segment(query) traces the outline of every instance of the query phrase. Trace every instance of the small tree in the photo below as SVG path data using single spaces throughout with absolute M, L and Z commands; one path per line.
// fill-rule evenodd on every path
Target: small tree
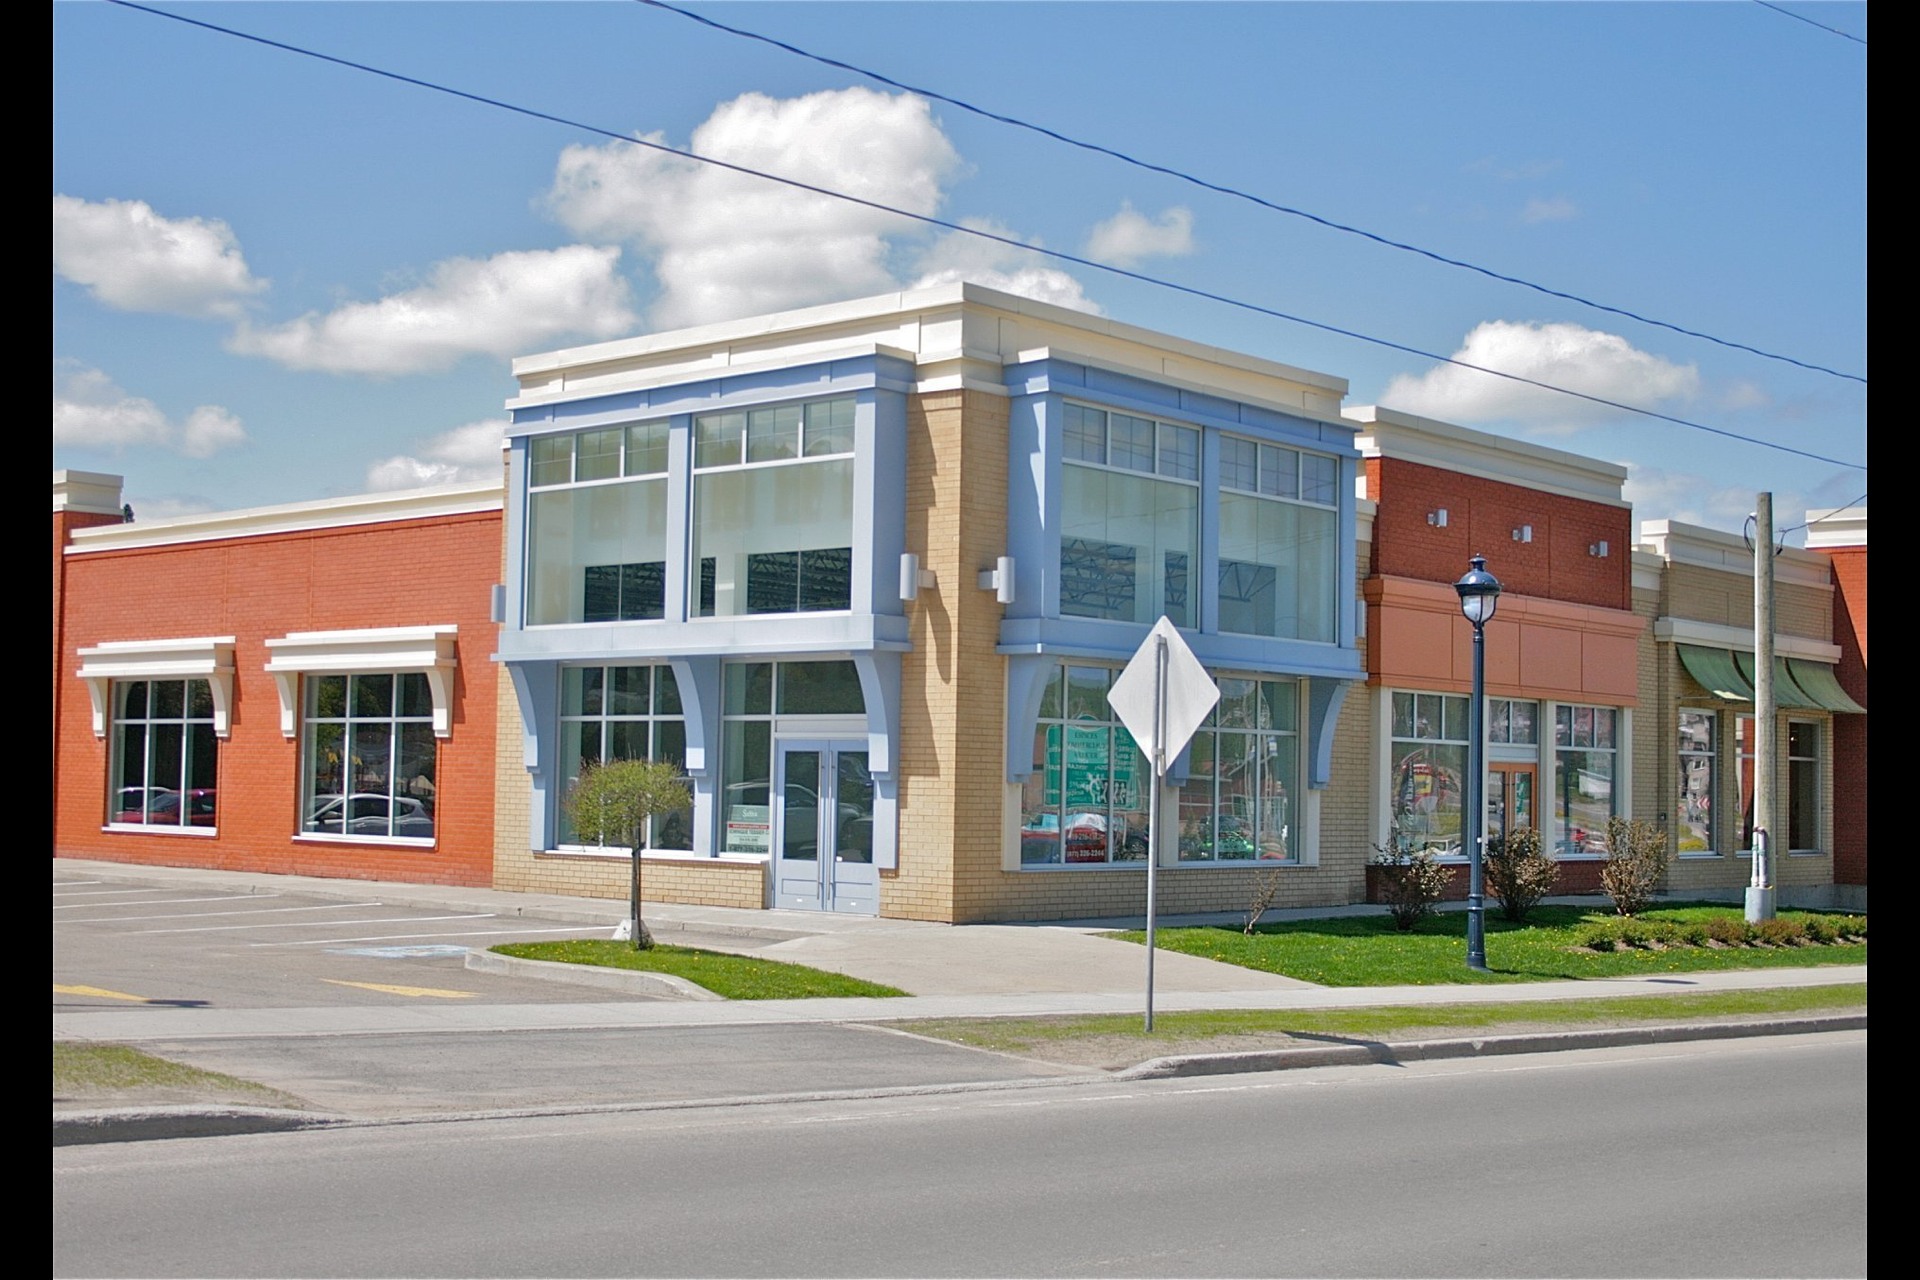
M 1537 904 L 1555 888 L 1557 877 L 1557 865 L 1543 853 L 1540 831 L 1530 827 L 1517 827 L 1504 834 L 1488 836 L 1484 861 L 1487 884 L 1500 903 L 1503 916 L 1519 924 Z
M 568 814 L 579 837 L 597 844 L 628 848 L 631 855 L 630 903 L 633 947 L 637 950 L 649 949 L 655 944 L 641 917 L 642 853 L 651 816 L 684 808 L 692 801 L 673 764 L 643 760 L 619 760 L 588 766 L 574 783 L 566 799 Z
M 1660 828 L 1645 820 L 1613 817 L 1607 821 L 1606 837 L 1609 858 L 1601 874 L 1602 888 L 1613 900 L 1617 914 L 1632 917 L 1650 904 L 1666 862 L 1666 835 Z
M 1275 867 L 1260 874 L 1255 880 L 1243 928 L 1243 935 L 1252 936 L 1261 918 L 1270 907 L 1279 894 L 1282 884 L 1283 868 Z
M 1397 820 L 1390 831 L 1387 847 L 1374 846 L 1377 856 L 1371 861 L 1378 867 L 1390 913 L 1398 931 L 1409 931 L 1422 919 L 1433 913 L 1449 882 L 1449 869 L 1438 863 L 1433 853 L 1426 849 L 1415 850 L 1410 837 L 1404 834 Z

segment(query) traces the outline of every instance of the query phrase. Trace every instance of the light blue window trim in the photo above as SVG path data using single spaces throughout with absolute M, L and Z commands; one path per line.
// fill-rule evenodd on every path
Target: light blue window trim
M 1015 561 L 1015 600 L 1004 611 L 997 651 L 1009 659 L 1005 757 L 1007 780 L 1020 783 L 1031 771 L 1033 735 L 1047 672 L 1059 660 L 1125 663 L 1150 629 L 1137 623 L 1062 616 L 1060 608 L 1061 526 L 1068 403 L 1199 429 L 1202 506 L 1196 571 L 1197 625 L 1181 632 L 1206 668 L 1307 680 L 1304 760 L 1309 788 L 1323 789 L 1329 780 L 1335 726 L 1349 686 L 1366 677 L 1357 634 L 1355 521 L 1360 457 L 1353 443 L 1357 428 L 1230 400 L 1066 360 L 1051 358 L 1008 367 L 1010 472 L 1006 549 Z M 1219 631 L 1219 505 L 1223 435 L 1327 459 L 1299 481 L 1332 499 L 1320 509 L 1336 511 L 1334 585 L 1336 616 L 1333 643 L 1229 633 Z M 1176 779 L 1185 775 L 1184 759 L 1171 766 Z

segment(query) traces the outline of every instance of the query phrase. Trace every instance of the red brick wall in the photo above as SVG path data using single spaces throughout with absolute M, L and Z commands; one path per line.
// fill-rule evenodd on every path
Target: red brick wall
M 1833 719 L 1834 771 L 1834 876 L 1837 884 L 1867 885 L 1867 812 L 1868 804 L 1867 717 L 1838 713 Z M 1834 584 L 1833 638 L 1842 651 L 1835 672 L 1844 690 L 1861 705 L 1867 707 L 1867 550 L 1863 547 L 1822 549 L 1831 561 Z
M 502 529 L 498 511 L 159 547 L 92 552 L 66 557 L 64 595 L 56 597 L 56 755 L 55 854 L 122 861 L 418 882 L 483 885 L 491 881 L 496 701 L 495 626 L 490 620 L 490 586 L 498 580 Z M 264 641 L 294 631 L 449 624 L 458 626 L 451 737 L 438 741 L 436 839 L 432 848 L 297 839 L 298 742 L 281 736 L 278 697 Z M 231 736 L 219 746 L 217 836 L 210 838 L 102 831 L 111 744 L 93 736 L 88 691 L 77 677 L 78 649 L 104 642 L 223 635 L 236 637 Z
M 1379 502 L 1373 537 L 1373 574 L 1452 583 L 1467 571 L 1472 554 L 1485 555 L 1488 569 L 1509 593 L 1622 610 L 1630 609 L 1630 510 L 1626 507 L 1558 495 L 1390 457 L 1367 458 L 1367 494 Z M 1443 507 L 1450 514 L 1446 528 L 1428 525 L 1427 514 Z M 1529 544 L 1512 541 L 1512 529 L 1531 524 L 1534 538 Z M 1603 540 L 1610 545 L 1606 559 L 1589 555 L 1589 547 Z

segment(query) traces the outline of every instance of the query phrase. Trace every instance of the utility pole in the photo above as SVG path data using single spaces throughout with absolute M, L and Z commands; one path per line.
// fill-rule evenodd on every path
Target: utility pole
M 1754 593 L 1755 697 L 1753 783 L 1754 819 L 1751 880 L 1745 894 L 1745 919 L 1754 923 L 1775 918 L 1775 882 L 1772 861 L 1772 835 L 1776 825 L 1774 786 L 1777 758 L 1777 705 L 1774 684 L 1774 538 L 1771 492 L 1757 493 L 1754 541 Z

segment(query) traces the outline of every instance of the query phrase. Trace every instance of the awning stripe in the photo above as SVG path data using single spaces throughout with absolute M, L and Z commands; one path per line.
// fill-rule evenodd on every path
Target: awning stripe
M 1787 664 L 1796 684 L 1826 710 L 1841 713 L 1865 714 L 1866 710 L 1847 694 L 1839 683 L 1831 666 L 1805 659 L 1789 658 Z
M 1777 707 L 1793 709 L 1825 709 L 1795 683 L 1788 671 L 1785 659 L 1775 656 L 1773 664 L 1773 692 Z M 1754 683 L 1756 663 L 1754 654 L 1736 651 L 1733 656 L 1740 672 L 1750 684 Z
M 1676 648 L 1683 666 L 1699 684 L 1715 697 L 1732 702 L 1748 703 L 1754 701 L 1754 692 L 1750 684 L 1737 669 L 1730 651 L 1680 643 Z

